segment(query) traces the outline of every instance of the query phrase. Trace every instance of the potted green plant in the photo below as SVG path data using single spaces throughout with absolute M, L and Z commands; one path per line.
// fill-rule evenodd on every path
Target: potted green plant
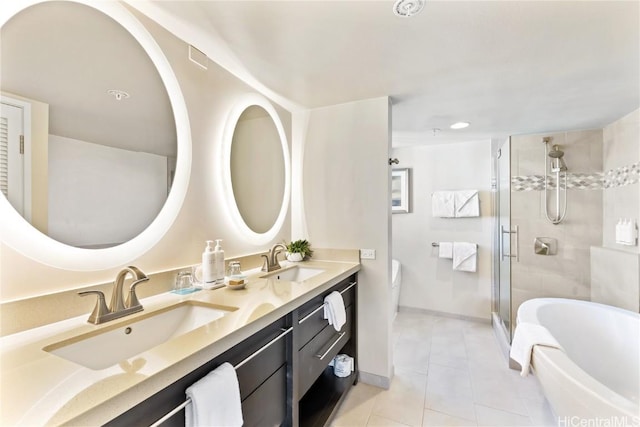
M 289 261 L 295 261 L 293 262 L 301 261 L 308 257 L 311 257 L 313 253 L 310 243 L 305 239 L 301 239 L 299 240 L 293 241 L 286 245 L 287 252 L 286 256 Z

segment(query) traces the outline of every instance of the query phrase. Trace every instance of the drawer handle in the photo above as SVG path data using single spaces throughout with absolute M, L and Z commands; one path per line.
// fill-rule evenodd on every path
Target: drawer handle
M 346 331 L 341 333 L 340 334 L 339 336 L 335 341 L 322 355 L 318 354 L 315 356 L 321 360 L 325 358 L 338 343 L 344 336 L 346 333 Z
M 324 307 L 324 304 L 322 304 L 307 315 L 298 321 L 299 324 L 301 324 L 310 318 Z M 356 282 L 351 282 L 348 287 L 341 291 L 339 293 L 343 294 L 353 287 L 358 283 Z

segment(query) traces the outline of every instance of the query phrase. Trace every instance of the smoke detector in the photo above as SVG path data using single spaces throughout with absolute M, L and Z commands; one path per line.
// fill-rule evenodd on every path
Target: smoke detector
M 114 96 L 116 100 L 121 101 L 121 100 L 130 98 L 130 95 L 126 92 L 121 90 L 115 89 L 111 89 L 107 91 L 108 94 Z
M 397 0 L 393 7 L 393 11 L 397 16 L 404 17 L 410 17 L 415 15 L 419 13 L 423 8 L 426 0 Z

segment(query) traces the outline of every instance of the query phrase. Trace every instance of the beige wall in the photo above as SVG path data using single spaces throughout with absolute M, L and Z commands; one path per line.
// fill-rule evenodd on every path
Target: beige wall
M 531 298 L 544 297 L 558 297 L 590 300 L 590 247 L 602 243 L 602 129 L 511 137 L 511 174 L 524 180 L 519 182 L 512 181 L 511 194 L 511 227 L 519 226 L 519 263 L 512 259 L 512 325 L 521 303 Z M 553 137 L 552 144 L 558 144 L 565 153 L 564 159 L 568 167 L 569 179 L 576 186 L 568 190 L 568 208 L 566 218 L 557 226 L 546 220 L 543 203 L 544 192 L 538 185 L 544 173 L 544 145 L 541 139 L 546 136 Z M 535 254 L 533 248 L 534 237 L 548 237 L 557 239 L 558 245 L 557 256 L 544 256 Z M 550 212 L 555 212 L 555 197 L 550 189 L 548 196 Z M 588 184 L 579 185 L 581 180 Z M 518 190 L 518 186 L 527 188 Z
M 398 167 L 411 169 L 411 183 L 412 205 L 410 214 L 393 214 L 393 258 L 398 259 L 402 266 L 402 283 L 399 306 L 429 310 L 489 320 L 491 316 L 491 235 L 492 219 L 490 177 L 491 168 L 490 141 L 464 143 L 418 146 L 395 148 L 392 156 L 400 160 Z M 431 214 L 431 195 L 434 191 L 473 189 L 479 190 L 480 208 L 480 218 L 434 218 Z M 438 259 L 438 249 L 432 247 L 431 242 L 454 241 L 478 243 L 477 273 L 453 271 L 451 259 Z
M 167 57 L 176 75 L 184 96 L 189 115 L 193 146 L 193 159 L 189 186 L 182 209 L 169 231 L 152 249 L 138 258 L 129 260 L 148 274 L 197 263 L 206 239 L 222 238 L 227 257 L 257 252 L 266 249 L 274 243 L 290 237 L 290 217 L 287 217 L 281 232 L 269 243 L 262 245 L 253 245 L 236 232 L 224 208 L 224 200 L 220 190 L 219 158 L 215 155 L 221 143 L 223 129 L 229 111 L 240 95 L 256 91 L 210 61 L 208 70 L 204 70 L 188 60 L 188 46 L 183 42 L 153 22 L 135 13 L 155 38 Z M 113 280 L 119 268 L 97 271 L 81 272 L 64 270 L 48 266 L 21 255 L 3 243 L 0 247 L 0 301 L 4 302 Z M 291 136 L 291 114 L 278 106 L 277 108 L 289 140 Z
M 303 150 L 303 188 L 305 217 L 294 218 L 294 229 L 304 231 L 305 221 L 307 237 L 313 245 L 319 247 L 376 249 L 376 260 L 362 260 L 362 269 L 359 274 L 358 315 L 358 340 L 359 366 L 363 381 L 387 387 L 392 374 L 391 346 L 390 283 L 390 170 L 388 163 L 390 140 L 390 108 L 388 98 L 384 97 L 311 110 L 308 114 L 299 115 L 303 147 L 296 147 L 296 153 Z

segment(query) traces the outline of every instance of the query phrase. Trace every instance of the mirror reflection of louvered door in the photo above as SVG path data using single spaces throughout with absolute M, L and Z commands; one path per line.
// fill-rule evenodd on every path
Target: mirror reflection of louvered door
M 24 148 L 23 133 L 24 119 L 23 108 L 3 102 L 0 105 L 0 190 L 13 206 L 20 214 L 24 215 Z

